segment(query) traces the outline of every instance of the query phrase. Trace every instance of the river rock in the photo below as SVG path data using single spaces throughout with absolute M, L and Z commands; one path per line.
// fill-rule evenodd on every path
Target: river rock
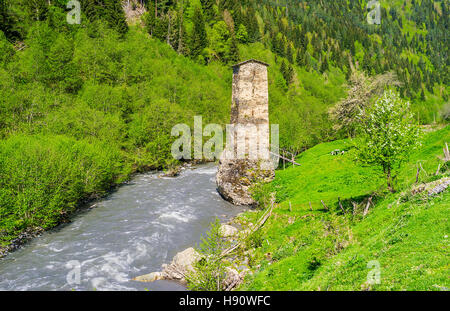
M 249 271 L 248 269 L 243 270 L 239 272 L 235 269 L 228 267 L 226 269 L 226 277 L 224 281 L 223 282 L 223 286 L 226 291 L 229 291 L 239 286 L 243 281 L 245 276 Z
M 222 236 L 223 237 L 227 238 L 232 237 L 238 234 L 238 229 L 230 225 L 224 224 L 222 224 L 220 228 L 220 233 Z
M 193 266 L 202 256 L 191 247 L 183 251 L 176 254 L 170 264 L 162 264 L 162 272 L 155 272 L 137 277 L 132 280 L 143 282 L 152 282 L 158 280 L 174 280 L 179 281 L 183 283 L 186 281 L 185 278 L 187 273 L 193 270 Z
M 164 279 L 173 280 L 177 280 L 184 281 L 187 273 L 193 270 L 193 265 L 200 259 L 201 255 L 191 247 L 175 255 L 172 261 L 169 265 L 163 265 L 162 275 Z
M 154 282 L 154 281 L 163 279 L 161 272 L 152 272 L 152 273 L 136 277 L 137 278 L 133 278 L 134 281 L 145 282 Z
M 182 167 L 180 166 L 175 166 L 170 168 L 161 176 L 164 177 L 178 177 L 180 174 L 182 170 Z

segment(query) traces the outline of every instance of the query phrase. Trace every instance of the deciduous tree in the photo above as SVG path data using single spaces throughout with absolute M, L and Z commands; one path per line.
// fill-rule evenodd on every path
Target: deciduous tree
M 407 157 L 409 152 L 418 145 L 419 129 L 414 120 L 413 114 L 409 111 L 409 103 L 402 100 L 398 93 L 391 90 L 386 92 L 365 112 L 361 110 L 359 116 L 359 124 L 358 128 L 360 135 L 356 141 L 358 159 L 361 163 L 376 165 L 381 167 L 385 176 L 389 191 L 394 192 L 393 180 L 395 179 L 395 171 Z

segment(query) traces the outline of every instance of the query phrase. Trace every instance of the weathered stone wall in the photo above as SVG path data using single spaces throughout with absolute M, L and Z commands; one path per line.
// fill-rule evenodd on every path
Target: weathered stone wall
M 237 205 L 250 205 L 254 203 L 249 192 L 249 188 L 256 179 L 263 178 L 269 181 L 273 176 L 273 169 L 266 169 L 270 167 L 269 140 L 268 86 L 268 65 L 254 60 L 249 60 L 233 67 L 232 103 L 231 112 L 232 138 L 227 134 L 227 144 L 219 163 L 219 169 L 216 179 L 219 191 L 224 198 Z

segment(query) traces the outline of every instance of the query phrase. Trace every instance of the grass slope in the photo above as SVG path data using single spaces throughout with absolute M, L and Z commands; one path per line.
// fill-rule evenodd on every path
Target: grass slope
M 449 274 L 449 220 L 450 194 L 448 190 L 432 199 L 420 195 L 410 196 L 403 194 L 414 180 L 418 160 L 427 172 L 435 172 L 442 155 L 442 147 L 450 138 L 450 125 L 443 129 L 425 135 L 421 148 L 411 154 L 409 162 L 404 165 L 398 177 L 397 188 L 405 191 L 391 194 L 384 191 L 384 181 L 374 168 L 358 166 L 353 159 L 353 150 L 349 149 L 344 155 L 331 156 L 330 152 L 336 149 L 346 150 L 351 146 L 347 140 L 321 144 L 303 153 L 297 160 L 302 166 L 279 171 L 274 182 L 267 186 L 267 192 L 276 191 L 279 205 L 263 229 L 264 240 L 249 262 L 258 272 L 248 277 L 241 289 L 256 290 L 440 290 L 450 287 Z M 375 259 L 380 264 L 381 284 L 367 284 L 367 274 L 374 269 L 367 264 Z M 370 208 L 369 213 L 363 217 L 364 198 L 375 193 L 375 206 Z M 427 176 L 421 172 L 420 181 L 427 182 L 448 175 L 448 171 L 438 176 Z M 351 201 L 362 202 L 353 216 Z M 254 222 L 259 213 L 246 213 L 248 221 Z M 347 214 L 342 213 L 337 202 L 339 196 Z M 330 210 L 323 209 L 321 199 Z

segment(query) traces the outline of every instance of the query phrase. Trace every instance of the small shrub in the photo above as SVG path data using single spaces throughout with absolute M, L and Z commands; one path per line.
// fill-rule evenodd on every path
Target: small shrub
M 277 261 L 282 259 L 293 255 L 294 253 L 294 249 L 293 245 L 289 243 L 282 246 L 275 251 L 272 257 L 273 260 Z
M 225 265 L 221 259 L 221 253 L 230 243 L 223 239 L 220 233 L 220 221 L 216 218 L 215 222 L 212 223 L 209 231 L 204 238 L 202 237 L 200 245 L 197 250 L 202 257 L 194 266 L 192 271 L 186 276 L 187 286 L 189 290 L 196 291 L 213 291 L 222 290 L 222 282 L 226 276 Z
M 248 249 L 249 248 L 257 248 L 262 246 L 264 239 L 264 238 L 263 234 L 261 230 L 257 230 L 249 235 L 248 236 L 245 243 Z

